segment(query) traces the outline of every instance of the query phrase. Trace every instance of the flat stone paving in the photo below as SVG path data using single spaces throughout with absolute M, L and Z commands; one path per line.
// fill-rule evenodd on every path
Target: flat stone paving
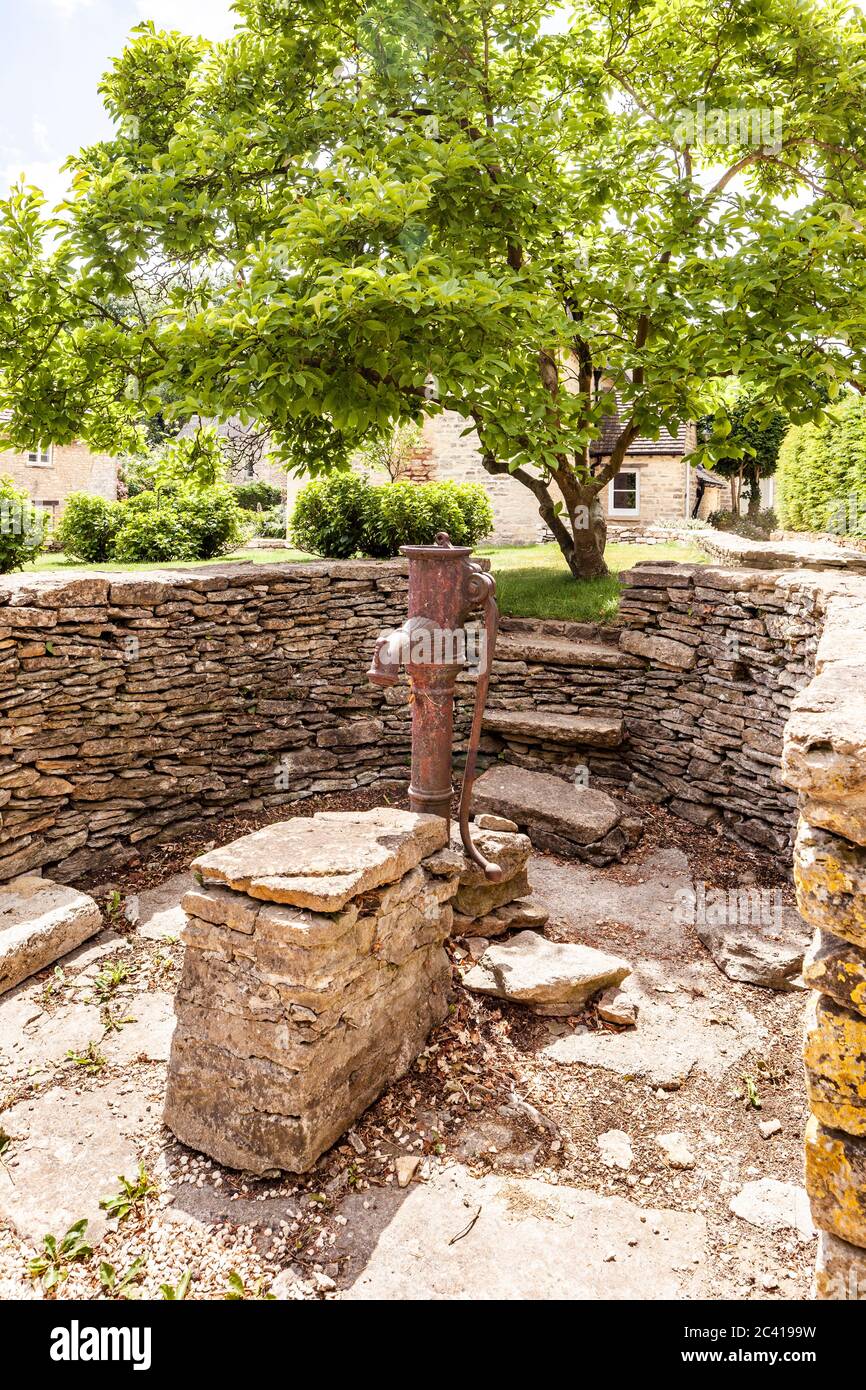
M 793 1043 L 788 1076 L 760 1082 L 765 1109 L 753 1114 L 732 1096 L 742 1073 L 770 1055 L 777 1034 L 794 1037 L 803 1000 L 727 981 L 679 915 L 677 894 L 691 882 L 686 855 L 668 847 L 610 871 L 535 855 L 529 868 L 535 902 L 551 913 L 546 935 L 623 955 L 634 968 L 622 988 L 638 1002 L 638 1029 L 619 1032 L 556 1019 L 536 1019 L 524 1041 L 527 1012 L 505 1004 L 515 1031 L 513 1103 L 448 1116 L 448 1108 L 397 1124 L 385 1096 L 359 1123 L 359 1131 L 306 1182 L 255 1183 L 185 1151 L 161 1126 L 165 1065 L 182 948 L 176 941 L 179 901 L 191 881 L 183 874 L 138 898 L 138 932 L 106 930 L 43 974 L 0 997 L 0 1125 L 10 1142 L 0 1156 L 0 1298 L 33 1296 L 25 1265 L 46 1235 L 86 1216 L 98 1255 L 121 1265 L 146 1251 L 148 1296 L 194 1267 L 193 1297 L 219 1297 L 232 1268 L 251 1283 L 272 1279 L 279 1297 L 476 1299 L 807 1297 L 815 1241 L 794 1223 L 755 1224 L 749 1188 L 741 1216 L 730 1204 L 752 1182 L 784 1184 L 785 1201 L 797 1205 L 800 1179 L 802 1087 Z M 134 1179 L 140 1159 L 161 1188 L 143 1226 L 108 1222 L 99 1200 L 117 1191 L 119 1173 Z M 667 1169 L 656 1135 L 684 1130 L 697 1165 L 685 1174 Z M 613 1130 L 626 1134 L 633 1157 L 623 1168 L 606 1164 L 598 1137 Z M 777 1096 L 789 1096 L 784 1132 L 763 1144 L 756 1123 L 778 1109 Z M 409 1187 L 396 1186 L 395 1157 L 421 1151 L 427 1154 Z M 96 1275 L 76 1267 L 63 1291 L 71 1298 L 94 1297 Z M 101 970 L 126 963 L 129 975 L 103 998 L 95 985 Z M 353 1154 L 379 1179 L 359 1192 L 351 1190 Z M 105 1062 L 93 1070 L 77 1062 L 91 1043 Z M 455 1090 L 485 1079 L 461 1073 Z M 444 1135 L 434 1152 L 429 1135 L 439 1127 Z
M 347 1300 L 431 1300 L 694 1299 L 704 1296 L 706 1223 L 700 1215 L 641 1208 L 622 1198 L 606 1197 L 531 1179 L 474 1176 L 455 1166 L 407 1192 L 377 1192 L 369 1202 L 353 1196 L 342 1206 L 353 1231 L 345 1294 Z

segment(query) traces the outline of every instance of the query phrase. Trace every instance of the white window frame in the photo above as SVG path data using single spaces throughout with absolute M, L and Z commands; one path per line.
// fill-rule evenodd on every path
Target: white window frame
M 616 507 L 614 500 L 614 486 L 617 478 L 612 479 L 608 485 L 608 513 L 610 517 L 629 518 L 637 518 L 640 514 L 640 470 L 636 468 L 626 468 L 620 469 L 616 477 L 626 474 L 633 474 L 635 478 L 635 508 Z
M 53 444 L 46 447 L 41 444 L 37 444 L 28 453 L 27 460 L 29 466 L 36 467 L 49 467 L 53 466 Z

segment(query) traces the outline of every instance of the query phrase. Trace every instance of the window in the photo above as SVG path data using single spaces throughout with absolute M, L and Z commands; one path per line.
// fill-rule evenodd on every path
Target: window
M 630 517 L 639 517 L 640 505 L 640 496 L 639 473 L 635 470 L 626 470 L 617 474 L 609 484 L 608 495 L 608 510 L 610 516 Z
M 53 450 L 51 445 L 45 446 L 40 443 L 35 446 L 28 454 L 28 464 L 32 466 L 49 467 L 53 464 Z

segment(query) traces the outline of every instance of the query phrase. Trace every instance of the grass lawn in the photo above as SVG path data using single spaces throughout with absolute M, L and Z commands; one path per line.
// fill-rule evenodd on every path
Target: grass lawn
M 589 581 L 574 581 L 557 546 L 551 544 L 521 547 L 479 547 L 478 554 L 489 557 L 497 581 L 500 607 L 506 615 L 560 619 L 585 622 L 609 622 L 615 618 L 619 605 L 620 589 L 618 573 L 642 561 L 672 560 L 687 563 L 708 563 L 708 557 L 697 548 L 676 543 L 648 546 L 613 544 L 607 547 L 606 558 L 612 573 L 606 578 Z M 263 564 L 282 562 L 305 563 L 320 558 L 298 550 L 279 549 L 240 551 L 219 561 L 177 562 L 173 564 L 104 564 L 86 565 L 70 559 L 61 553 L 44 555 L 25 568 L 25 572 L 46 571 L 72 574 L 85 571 L 144 571 L 156 569 L 192 569 L 214 564 L 248 562 Z
M 500 608 L 505 615 L 558 619 L 583 622 L 610 622 L 616 617 L 620 596 L 619 573 L 640 562 L 669 560 L 685 563 L 708 563 L 710 558 L 697 548 L 676 543 L 652 545 L 612 544 L 606 548 L 605 557 L 611 573 L 608 577 L 592 580 L 577 581 L 572 577 L 556 544 L 501 548 L 479 547 L 479 553 L 489 557 L 497 583 Z
M 87 571 L 121 572 L 160 569 L 181 569 L 198 568 L 210 565 L 246 562 L 261 564 L 276 562 L 289 563 L 303 563 L 312 562 L 320 558 L 294 549 L 241 550 L 216 560 L 162 562 L 86 564 L 71 558 L 61 552 L 43 554 L 34 562 L 24 566 L 23 573 L 35 572 L 56 571 L 71 573 Z

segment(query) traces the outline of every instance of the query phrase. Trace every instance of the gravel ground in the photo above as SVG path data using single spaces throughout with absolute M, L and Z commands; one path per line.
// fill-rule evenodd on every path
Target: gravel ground
M 351 1248 L 351 1228 L 341 1209 L 345 1196 L 396 1184 L 395 1158 L 418 1154 L 420 1182 L 442 1165 L 459 1162 L 475 1173 L 502 1172 L 623 1196 L 641 1206 L 702 1213 L 708 1223 L 708 1291 L 713 1298 L 807 1298 L 815 1249 L 788 1232 L 768 1235 L 732 1216 L 728 1202 L 744 1183 L 763 1176 L 800 1184 L 802 1132 L 806 1110 L 799 1056 L 804 994 L 779 994 L 730 982 L 716 970 L 710 999 L 720 1018 L 746 1008 L 766 1030 L 766 1042 L 712 1078 L 695 1070 L 678 1090 L 661 1090 L 640 1079 L 585 1065 L 562 1066 L 543 1053 L 552 1038 L 574 1029 L 616 1030 L 599 1020 L 593 1005 L 577 1020 L 544 1020 L 518 1007 L 470 995 L 458 983 L 466 951 L 455 941 L 452 950 L 455 984 L 451 1014 L 409 1074 L 367 1111 L 350 1134 L 303 1177 L 274 1181 L 249 1180 L 183 1148 L 160 1124 L 165 1062 L 144 1059 L 90 1066 L 67 1058 L 0 1074 L 0 1146 L 4 1112 L 22 1100 L 37 1100 L 59 1087 L 78 1095 L 96 1091 L 106 1101 L 133 1093 L 144 1101 L 146 1118 L 135 1138 L 149 1188 L 122 1220 L 113 1219 L 94 1256 L 66 1266 L 60 1297 L 224 1297 L 339 1298 Z M 125 921 L 124 901 L 183 869 L 208 843 L 228 841 L 264 822 L 235 820 L 207 826 L 200 841 L 166 846 L 96 887 L 110 928 L 104 956 L 81 967 L 65 962 L 62 975 L 47 970 L 24 991 L 57 1024 L 76 1003 L 97 1002 L 108 1039 L 147 993 L 163 997 L 176 987 L 183 950 L 177 942 L 145 940 Z M 658 808 L 635 802 L 645 820 L 645 838 L 624 865 L 598 873 L 633 879 L 661 848 L 681 848 L 695 877 L 725 887 L 748 881 L 791 894 L 789 881 L 768 856 L 748 852 L 717 834 L 698 831 Z M 28 1276 L 28 1263 L 39 1250 L 18 1238 L 0 1219 L 0 1298 L 52 1297 Z M 604 1163 L 597 1137 L 612 1129 L 628 1132 L 635 1158 L 627 1172 Z M 678 1170 L 668 1167 L 655 1136 L 681 1131 L 695 1158 L 694 1168 Z M 374 805 L 385 799 L 380 788 L 364 794 L 303 803 L 297 813 Z M 600 922 L 589 944 L 620 951 L 627 944 L 628 922 Z M 116 960 L 129 972 L 99 1000 L 94 975 Z M 682 965 L 707 968 L 707 954 L 695 937 Z M 7 1177 L 15 1183 L 15 1142 L 0 1150 Z M 782 1132 L 762 1139 L 757 1123 L 778 1118 Z M 105 1264 L 114 1268 L 115 1290 L 99 1282 Z M 746 1098 L 746 1075 L 753 1080 L 760 1111 Z M 115 1284 L 133 1266 L 133 1281 L 119 1294 Z

